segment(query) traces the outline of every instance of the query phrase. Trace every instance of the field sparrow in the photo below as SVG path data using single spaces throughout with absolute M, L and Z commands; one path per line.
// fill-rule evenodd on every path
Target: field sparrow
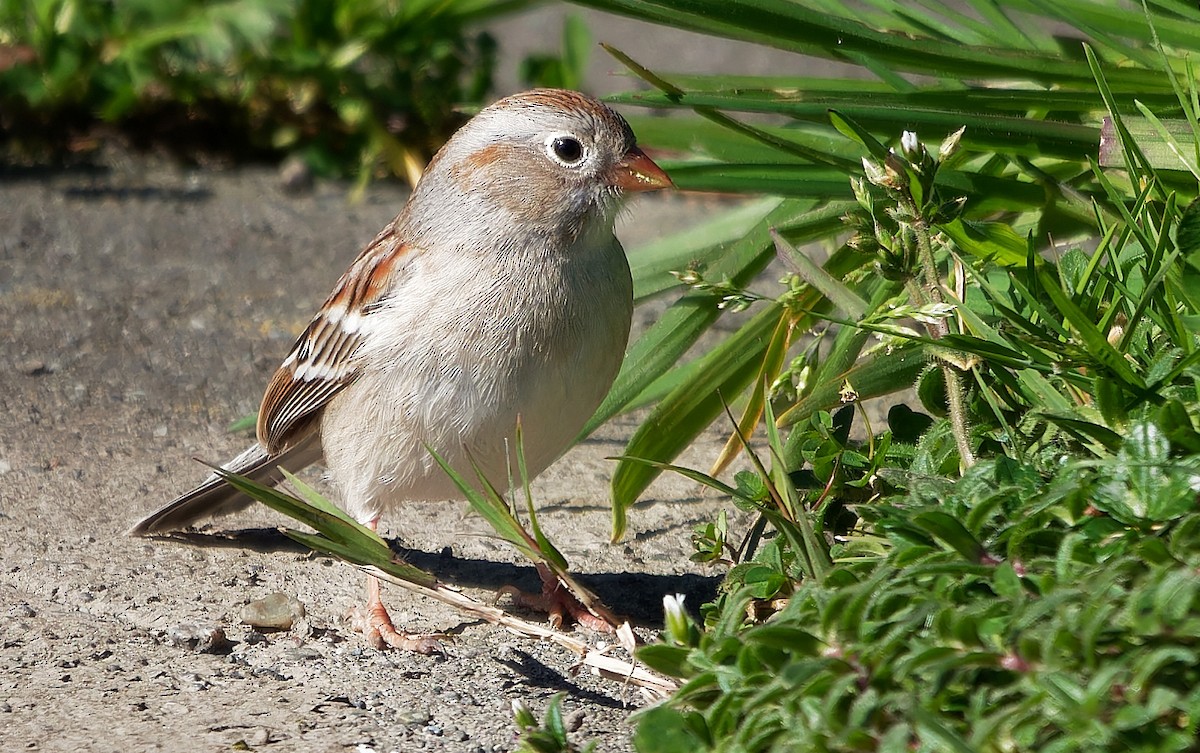
M 469 477 L 471 457 L 499 489 L 510 479 L 514 430 L 520 419 L 528 471 L 536 475 L 565 451 L 607 392 L 621 364 L 631 321 L 632 289 L 629 266 L 612 228 L 624 194 L 670 187 L 669 177 L 635 145 L 634 135 L 623 117 L 590 96 L 563 90 L 536 90 L 504 98 L 475 115 L 433 158 L 401 213 L 383 229 L 350 266 L 268 384 L 258 416 L 256 444 L 225 465 L 227 469 L 272 485 L 280 480 L 279 466 L 294 471 L 323 460 L 344 509 L 373 530 L 386 509 L 403 500 L 443 500 L 462 496 L 424 448 L 426 443 Z M 141 520 L 130 532 L 142 536 L 179 529 L 201 519 L 242 509 L 252 501 L 212 475 L 200 485 Z M 373 645 L 430 651 L 436 643 L 395 630 L 380 600 L 378 580 L 369 578 L 367 609 L 359 626 Z

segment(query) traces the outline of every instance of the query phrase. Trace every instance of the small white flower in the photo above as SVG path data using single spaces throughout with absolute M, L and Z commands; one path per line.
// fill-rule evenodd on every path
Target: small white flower
M 911 157 L 917 155 L 920 147 L 920 143 L 916 133 L 912 131 L 903 131 L 901 139 L 901 147 L 906 156 Z

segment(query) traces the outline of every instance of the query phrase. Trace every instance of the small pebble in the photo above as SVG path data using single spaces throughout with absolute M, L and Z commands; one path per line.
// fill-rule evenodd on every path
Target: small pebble
M 167 639 L 173 646 L 187 648 L 198 653 L 222 653 L 228 650 L 232 645 L 221 628 L 216 626 L 202 625 L 194 623 L 181 623 L 167 628 L 166 635 Z
M 578 709 L 568 715 L 564 721 L 564 727 L 569 732 L 576 732 L 581 728 L 586 717 L 586 712 L 582 709 Z
M 269 730 L 264 727 L 256 727 L 246 736 L 245 741 L 252 746 L 260 746 L 268 744 L 271 740 L 271 735 Z
M 284 160 L 279 169 L 279 180 L 281 189 L 287 194 L 296 195 L 310 191 L 313 186 L 313 175 L 309 166 L 302 158 L 292 155 Z
M 288 630 L 298 621 L 306 616 L 305 606 L 293 596 L 277 592 L 249 603 L 243 608 L 241 616 L 242 622 L 260 630 Z
M 406 726 L 415 726 L 424 725 L 428 723 L 432 720 L 432 716 L 428 710 L 424 709 L 419 709 L 401 708 L 396 710 L 396 722 Z

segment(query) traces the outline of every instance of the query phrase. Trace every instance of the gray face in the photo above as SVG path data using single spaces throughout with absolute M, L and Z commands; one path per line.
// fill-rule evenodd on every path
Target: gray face
M 598 101 L 574 92 L 540 90 L 506 98 L 482 111 L 459 131 L 432 162 L 410 205 L 410 214 L 444 211 L 456 206 L 461 220 L 473 225 L 469 216 L 483 214 L 498 222 L 543 234 L 562 232 L 576 237 L 593 223 L 605 224 L 609 230 L 619 207 L 621 192 L 612 182 L 613 169 L 634 145 L 634 135 L 622 117 Z

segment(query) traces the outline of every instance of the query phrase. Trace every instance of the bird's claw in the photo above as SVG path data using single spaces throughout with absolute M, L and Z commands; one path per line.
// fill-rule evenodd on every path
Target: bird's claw
M 396 630 L 386 610 L 380 602 L 366 607 L 355 607 L 348 615 L 353 630 L 362 633 L 369 646 L 378 650 L 394 649 L 419 653 L 425 655 L 446 653 L 440 641 L 448 636 L 440 634 L 411 634 Z
M 605 633 L 614 633 L 616 628 L 606 620 L 592 613 L 572 594 L 558 583 L 544 580 L 542 593 L 525 592 L 511 585 L 499 588 L 498 596 L 508 595 L 516 607 L 547 613 L 549 624 L 556 630 L 561 628 L 568 618 L 577 624 L 595 631 Z

